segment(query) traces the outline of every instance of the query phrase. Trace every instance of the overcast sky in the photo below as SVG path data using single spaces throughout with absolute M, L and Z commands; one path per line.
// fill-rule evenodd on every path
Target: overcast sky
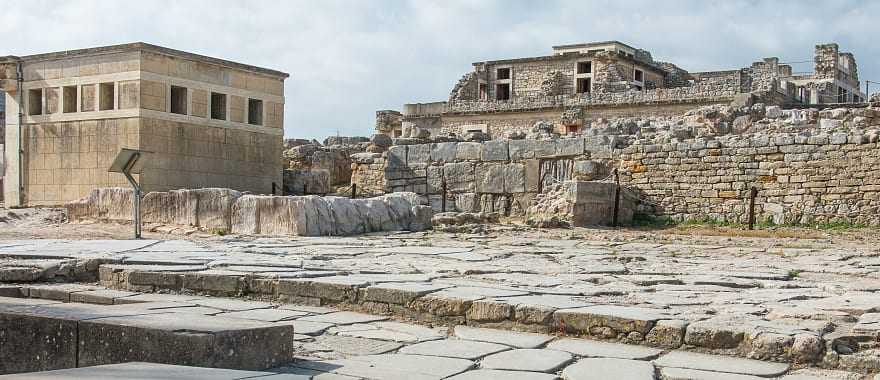
M 285 136 L 323 139 L 329 135 L 371 135 L 375 109 L 399 109 L 405 103 L 446 100 L 453 85 L 477 61 L 549 54 L 552 45 L 614 39 L 651 51 L 655 59 L 672 62 L 690 71 L 700 71 L 741 68 L 762 57 L 777 56 L 784 62 L 811 60 L 815 43 L 838 42 L 842 50 L 855 53 L 861 79 L 880 82 L 880 43 L 876 42 L 880 1 L 620 1 L 523 1 L 501 0 L 459 1 L 446 0 L 298 1 L 110 1 L 0 0 L 0 55 L 22 55 L 139 41 L 284 71 L 292 75 L 286 82 Z M 812 71 L 812 64 L 798 64 L 794 71 Z

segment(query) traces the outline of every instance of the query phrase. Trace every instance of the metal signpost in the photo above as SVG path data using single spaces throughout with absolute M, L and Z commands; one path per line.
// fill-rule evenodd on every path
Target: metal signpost
M 143 164 L 145 156 L 151 152 L 133 149 L 122 148 L 114 160 L 108 172 L 123 173 L 134 189 L 133 200 L 133 213 L 134 231 L 135 239 L 141 238 L 141 224 L 140 211 L 141 189 L 137 181 L 133 178 L 132 174 L 141 174 L 143 170 Z

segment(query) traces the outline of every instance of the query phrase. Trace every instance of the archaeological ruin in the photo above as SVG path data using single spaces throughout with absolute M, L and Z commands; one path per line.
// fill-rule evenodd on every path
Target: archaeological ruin
M 86 196 L 93 188 L 129 185 L 122 174 L 106 172 L 120 148 L 131 148 L 151 152 L 144 172 L 137 176 L 145 192 L 186 188 L 225 187 L 262 194 L 280 193 L 282 182 L 281 156 L 283 132 L 284 81 L 289 75 L 281 72 L 142 43 L 120 45 L 17 57 L 0 57 L 0 87 L 5 93 L 6 114 L 4 196 L 7 206 L 32 205 L 57 205 Z

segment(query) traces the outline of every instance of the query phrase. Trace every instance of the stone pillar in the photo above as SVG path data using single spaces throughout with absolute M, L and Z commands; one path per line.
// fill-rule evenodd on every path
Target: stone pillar
M 20 162 L 21 157 L 19 153 L 21 149 L 19 135 L 20 130 L 19 111 L 18 91 L 3 93 L 6 98 L 6 111 L 5 142 L 4 157 L 5 165 L 3 187 L 4 199 L 6 207 L 22 206 L 22 199 L 20 191 L 21 183 L 21 178 L 19 174 Z

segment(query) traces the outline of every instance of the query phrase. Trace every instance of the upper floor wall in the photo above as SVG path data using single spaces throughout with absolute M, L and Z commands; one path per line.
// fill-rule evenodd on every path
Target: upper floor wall
M 281 134 L 283 129 L 283 83 L 288 74 L 143 44 L 126 45 L 63 53 L 54 53 L 20 58 L 23 81 L 21 87 L 25 119 L 23 123 L 34 123 L 142 116 L 162 118 L 198 124 L 261 130 L 274 130 L 273 134 Z

